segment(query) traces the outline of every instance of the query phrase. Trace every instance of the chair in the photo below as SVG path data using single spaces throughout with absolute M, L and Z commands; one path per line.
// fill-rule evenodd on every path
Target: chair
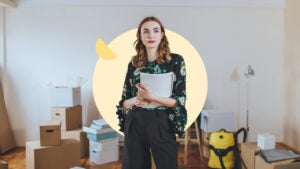
M 189 147 L 190 142 L 191 143 L 196 143 L 198 145 L 199 155 L 200 153 L 200 158 L 201 162 L 203 160 L 203 156 L 202 143 L 199 130 L 199 126 L 197 120 L 195 120 L 193 124 L 194 124 L 196 136 L 196 138 L 192 138 L 191 136 L 192 128 L 191 129 L 192 124 L 188 129 L 186 129 L 185 133 L 185 137 L 183 138 L 177 138 L 177 141 L 180 142 L 184 142 L 184 165 L 188 164 L 187 163 L 187 159 Z

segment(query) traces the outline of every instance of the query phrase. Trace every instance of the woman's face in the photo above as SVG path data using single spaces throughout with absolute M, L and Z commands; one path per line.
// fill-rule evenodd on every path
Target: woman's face
M 150 21 L 146 22 L 142 25 L 140 35 L 141 33 L 141 39 L 143 43 L 147 49 L 156 48 L 158 47 L 164 34 L 161 30 L 161 28 L 159 24 L 157 22 L 153 21 Z

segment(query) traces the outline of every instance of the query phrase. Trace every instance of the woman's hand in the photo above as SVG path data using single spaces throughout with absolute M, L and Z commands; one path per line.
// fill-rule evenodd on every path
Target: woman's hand
M 138 90 L 138 97 L 141 97 L 142 98 L 142 102 L 144 102 L 144 104 L 148 103 L 148 104 L 152 101 L 153 101 L 155 97 L 151 92 L 147 86 L 141 83 L 137 83 L 136 86 Z
M 177 101 L 173 98 L 163 97 L 157 97 L 151 93 L 151 92 L 147 86 L 143 84 L 139 83 L 135 85 L 136 86 L 138 90 L 138 94 L 137 96 L 130 99 L 124 101 L 123 103 L 123 107 L 127 109 L 134 107 L 132 106 L 142 107 L 151 103 L 151 102 L 155 102 L 165 106 L 168 107 L 174 107 L 177 105 Z
M 126 109 L 129 109 L 133 107 L 133 106 L 142 107 L 150 103 L 150 101 L 147 102 L 146 100 L 139 96 L 135 96 L 137 97 L 133 97 L 124 101 L 123 103 L 123 107 Z

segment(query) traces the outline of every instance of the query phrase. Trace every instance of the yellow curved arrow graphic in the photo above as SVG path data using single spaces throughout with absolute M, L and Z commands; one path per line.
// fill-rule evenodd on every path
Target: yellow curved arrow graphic
M 115 58 L 116 58 L 116 56 L 114 52 L 109 48 L 101 38 L 99 38 L 96 43 L 96 52 L 98 55 L 100 57 L 107 60 L 111 60 Z

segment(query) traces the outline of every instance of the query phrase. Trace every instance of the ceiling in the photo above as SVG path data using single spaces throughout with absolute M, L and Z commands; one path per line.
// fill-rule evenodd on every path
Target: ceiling
M 218 0 L 151 0 L 153 1 L 145 0 L 108 0 L 110 1 L 104 0 L 0 0 L 0 7 L 11 7 L 24 6 L 41 5 L 45 6 L 54 5 L 66 5 L 70 4 L 75 5 L 144 5 L 149 6 L 153 5 L 166 6 L 188 6 L 209 7 L 263 7 L 280 8 L 284 8 L 285 4 L 285 0 L 228 0 L 224 1 Z

